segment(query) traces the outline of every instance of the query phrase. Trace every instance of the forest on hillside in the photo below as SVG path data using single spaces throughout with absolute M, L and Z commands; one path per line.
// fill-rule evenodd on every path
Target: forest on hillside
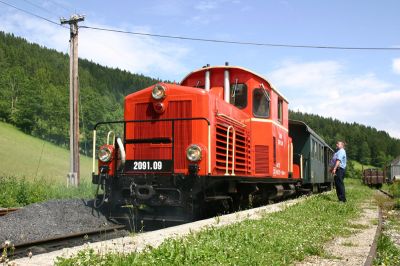
M 58 145 L 67 147 L 69 143 L 69 56 L 65 54 L 28 42 L 24 39 L 0 31 L 0 120 L 13 124 L 26 133 L 48 140 Z M 87 147 L 91 147 L 89 142 L 94 124 L 100 121 L 119 120 L 123 119 L 123 100 L 126 95 L 155 83 L 159 81 L 145 76 L 107 67 L 85 60 L 79 59 L 80 108 L 80 123 L 82 152 L 87 152 Z
M 0 120 L 13 124 L 25 132 L 65 147 L 69 146 L 69 59 L 68 55 L 28 42 L 24 39 L 0 31 Z M 87 60 L 79 60 L 81 152 L 85 153 L 89 152 L 91 145 L 91 131 L 95 123 L 102 121 L 119 120 L 123 118 L 123 99 L 128 94 L 156 83 L 158 80 L 138 74 L 102 66 Z M 334 148 L 335 140 L 342 139 L 346 141 L 348 154 L 350 158 L 366 164 L 381 166 L 400 154 L 400 140 L 392 138 L 386 132 L 355 123 L 344 123 L 338 120 L 299 112 L 290 112 L 290 118 L 304 121 L 319 134 Z

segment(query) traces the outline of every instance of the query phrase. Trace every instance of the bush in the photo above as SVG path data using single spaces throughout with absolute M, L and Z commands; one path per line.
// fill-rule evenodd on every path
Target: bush
M 352 178 L 361 179 L 362 177 L 362 171 L 355 168 L 354 162 L 350 160 L 347 162 L 346 171 L 346 176 Z
M 396 182 L 392 184 L 389 188 L 390 193 L 395 197 L 398 198 L 400 198 L 400 183 L 398 182 Z
M 91 183 L 87 181 L 81 182 L 81 185 L 77 188 L 73 187 L 67 188 L 66 185 L 60 182 L 57 183 L 51 182 L 45 179 L 40 179 L 31 181 L 27 181 L 25 178 L 19 179 L 10 176 L 6 177 L 2 176 L 0 179 L 0 207 L 6 208 L 7 207 L 21 207 L 26 205 L 51 199 L 72 198 L 93 198 L 94 194 L 95 188 Z

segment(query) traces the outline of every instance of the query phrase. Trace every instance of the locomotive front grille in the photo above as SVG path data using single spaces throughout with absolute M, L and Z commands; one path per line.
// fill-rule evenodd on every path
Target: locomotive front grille
M 134 133 L 130 138 L 138 140 L 160 140 L 171 140 L 170 142 L 166 141 L 147 141 L 147 143 L 135 143 L 127 144 L 127 149 L 133 150 L 132 160 L 172 160 L 174 164 L 174 172 L 184 172 L 188 167 L 185 152 L 186 147 L 192 142 L 192 121 L 188 120 L 186 121 L 162 121 L 135 123 L 131 125 L 127 125 L 127 130 Z M 135 113 L 134 120 L 151 120 L 181 118 L 190 118 L 192 115 L 192 104 L 190 100 L 184 101 L 172 101 L 168 102 L 168 107 L 165 112 L 161 116 L 155 112 L 152 103 L 139 103 L 135 105 Z

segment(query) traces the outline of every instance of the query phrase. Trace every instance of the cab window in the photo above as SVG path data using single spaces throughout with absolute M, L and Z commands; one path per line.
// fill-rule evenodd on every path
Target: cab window
M 237 108 L 242 109 L 246 107 L 247 105 L 247 88 L 246 84 L 241 84 L 235 83 L 237 84 L 232 84 L 230 88 L 230 103 L 237 107 Z
M 256 117 L 260 117 L 265 118 L 269 117 L 270 113 L 270 98 L 269 93 L 265 89 L 257 88 L 253 90 L 253 115 Z
M 283 120 L 283 101 L 282 99 L 278 99 L 278 120 L 281 124 Z

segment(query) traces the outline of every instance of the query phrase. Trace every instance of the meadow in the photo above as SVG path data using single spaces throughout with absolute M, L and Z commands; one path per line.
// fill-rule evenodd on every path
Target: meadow
M 53 144 L 26 134 L 22 132 L 13 126 L 4 122 L 0 122 L 0 175 L 5 176 L 24 177 L 28 180 L 42 178 L 56 182 L 66 182 L 66 177 L 69 170 L 69 150 L 60 147 Z M 89 179 L 91 175 L 91 158 L 81 155 L 80 166 L 82 179 Z
M 94 187 L 91 183 L 91 158 L 81 155 L 80 165 L 81 169 L 81 186 L 78 188 L 67 187 L 67 180 L 66 176 L 69 171 L 69 150 L 60 147 L 53 144 L 25 134 L 14 127 L 0 121 L 0 207 L 16 207 L 55 198 L 88 197 L 93 197 L 94 193 Z

